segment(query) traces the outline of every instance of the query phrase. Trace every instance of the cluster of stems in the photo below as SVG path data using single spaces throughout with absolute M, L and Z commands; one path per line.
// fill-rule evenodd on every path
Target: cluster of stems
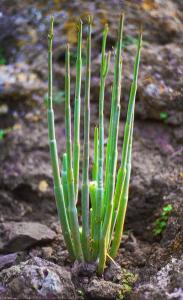
M 107 26 L 104 27 L 102 45 L 100 75 L 99 108 L 99 123 L 94 132 L 94 153 L 92 171 L 90 180 L 89 165 L 90 139 L 90 91 L 91 69 L 91 34 L 92 24 L 90 16 L 88 22 L 86 53 L 85 92 L 84 99 L 84 133 L 83 152 L 81 157 L 80 144 L 80 118 L 81 96 L 82 58 L 82 20 L 78 25 L 78 34 L 76 68 L 76 76 L 75 93 L 73 143 L 72 144 L 71 123 L 70 84 L 70 55 L 69 44 L 66 48 L 65 65 L 65 118 L 66 140 L 66 151 L 59 162 L 55 135 L 52 93 L 52 55 L 53 33 L 53 17 L 51 18 L 49 35 L 48 36 L 48 129 L 50 152 L 54 181 L 54 189 L 58 213 L 60 220 L 64 239 L 71 259 L 80 262 L 97 262 L 98 270 L 98 275 L 102 274 L 108 260 L 113 260 L 116 256 L 122 237 L 127 205 L 130 178 L 135 101 L 141 48 L 142 42 L 142 33 L 140 32 L 138 40 L 137 51 L 134 64 L 133 79 L 131 85 L 126 120 L 124 130 L 124 137 L 121 156 L 118 153 L 118 138 L 120 114 L 121 83 L 122 71 L 122 56 L 123 26 L 124 16 L 121 14 L 119 25 L 117 42 L 115 51 L 114 74 L 112 90 L 111 111 L 106 150 L 104 147 L 104 112 L 105 84 L 110 62 L 110 52 L 106 54 L 106 45 L 108 30 Z M 80 163 L 82 159 L 81 202 L 81 219 L 77 210 L 78 202 L 78 197 L 80 169 Z M 120 164 L 117 170 L 117 159 L 120 157 Z

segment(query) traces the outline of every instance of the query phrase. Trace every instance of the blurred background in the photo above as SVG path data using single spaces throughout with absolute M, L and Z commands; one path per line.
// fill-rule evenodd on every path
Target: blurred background
M 71 97 L 72 109 L 75 81 L 76 39 L 76 23 L 80 17 L 84 22 L 83 37 L 83 75 L 85 66 L 85 47 L 86 19 L 89 14 L 93 15 L 92 48 L 91 109 L 91 137 L 93 137 L 94 126 L 98 124 L 98 105 L 100 58 L 102 31 L 105 24 L 109 23 L 109 33 L 107 43 L 107 50 L 112 50 L 115 45 L 119 16 L 121 11 L 125 11 L 125 19 L 123 53 L 123 75 L 121 105 L 122 115 L 119 138 L 119 148 L 121 152 L 123 132 L 123 127 L 128 99 L 139 27 L 142 23 L 143 29 L 143 46 L 137 96 L 135 120 L 132 173 L 129 204 L 126 223 L 126 230 L 130 230 L 141 242 L 150 245 L 155 241 L 165 246 L 175 240 L 178 233 L 182 227 L 182 221 L 183 144 L 183 0 L 158 0 L 110 1 L 104 0 L 96 1 L 63 1 L 0 0 L 0 7 L 0 219 L 1 223 L 9 222 L 36 221 L 48 225 L 58 221 L 53 193 L 53 188 L 47 134 L 46 105 L 47 89 L 47 37 L 50 15 L 53 14 L 55 18 L 54 34 L 54 105 L 56 112 L 56 127 L 59 150 L 62 154 L 65 148 L 64 115 L 64 57 L 66 41 L 71 44 Z M 163 206 L 172 205 L 172 214 L 164 234 L 160 237 L 154 236 L 153 231 L 154 222 L 161 213 Z M 109 121 L 113 60 L 113 56 L 107 80 L 105 102 L 105 125 L 106 135 Z

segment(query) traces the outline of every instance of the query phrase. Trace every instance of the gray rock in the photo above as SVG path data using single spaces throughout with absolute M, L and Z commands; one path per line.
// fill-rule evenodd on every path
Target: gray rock
M 0 271 L 4 268 L 10 267 L 16 260 L 17 258 L 17 253 L 11 253 L 13 254 L 4 255 L 0 255 Z
M 161 268 L 155 275 L 150 278 L 149 282 L 139 286 L 132 294 L 130 299 L 132 300 L 136 300 L 140 299 L 145 300 L 155 300 L 157 299 L 164 300 L 168 299 L 173 300 L 182 300 L 183 298 L 183 260 L 172 258 L 170 262 L 164 267 Z
M 2 223 L 0 226 L 0 252 L 4 252 L 8 253 L 21 251 L 30 247 L 36 244 L 43 243 L 51 241 L 55 238 L 56 234 L 55 232 L 50 229 L 45 225 L 41 224 L 37 222 L 10 222 L 6 223 Z
M 71 280 L 70 273 L 64 269 L 64 268 L 42 259 L 37 257 L 36 257 L 25 262 L 2 271 L 0 274 L 0 282 L 2 282 L 0 299 L 10 298 L 19 299 L 47 299 L 45 300 L 53 299 L 66 300 L 64 299 L 72 300 L 76 299 L 74 286 Z

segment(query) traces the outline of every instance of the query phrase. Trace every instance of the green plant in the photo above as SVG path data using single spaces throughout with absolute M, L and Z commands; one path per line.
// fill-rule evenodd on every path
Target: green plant
M 170 204 L 165 205 L 162 209 L 162 211 L 160 215 L 156 220 L 154 223 L 153 233 L 155 236 L 160 235 L 161 235 L 166 228 L 167 224 L 167 222 L 171 213 L 173 209 L 172 205 Z
M 88 25 L 86 52 L 85 94 L 84 101 L 84 138 L 82 162 L 81 207 L 81 224 L 77 208 L 80 161 L 80 122 L 82 59 L 81 53 L 82 41 L 82 22 L 80 21 L 78 28 L 78 40 L 77 49 L 76 72 L 75 102 L 74 113 L 74 140 L 72 146 L 71 133 L 70 83 L 70 53 L 69 46 L 67 44 L 65 62 L 65 117 L 66 139 L 66 153 L 63 154 L 62 161 L 62 171 L 60 172 L 55 134 L 53 105 L 52 94 L 52 54 L 53 32 L 53 17 L 51 18 L 50 31 L 48 37 L 48 129 L 50 152 L 54 181 L 54 189 L 58 212 L 66 245 L 72 260 L 84 261 L 91 262 L 96 261 L 98 265 L 98 274 L 102 274 L 105 267 L 106 261 L 115 258 L 119 247 L 122 235 L 127 205 L 131 167 L 132 144 L 135 102 L 142 38 L 142 33 L 140 33 L 138 40 L 137 54 L 135 59 L 133 79 L 131 86 L 127 115 L 124 132 L 124 138 L 120 166 L 117 172 L 117 159 L 118 155 L 117 146 L 119 125 L 121 86 L 122 60 L 121 53 L 122 49 L 123 15 L 121 15 L 120 20 L 115 58 L 114 75 L 112 94 L 111 111 L 108 140 L 106 150 L 106 157 L 104 157 L 104 117 L 103 113 L 104 107 L 105 84 L 110 62 L 110 53 L 106 54 L 105 50 L 108 30 L 106 25 L 103 34 L 100 76 L 99 111 L 99 127 L 95 128 L 94 139 L 94 160 L 92 170 L 92 180 L 89 179 L 90 124 L 90 88 L 91 66 L 91 19 L 89 16 Z
M 7 63 L 5 56 L 5 49 L 1 47 L 0 48 L 0 65 L 6 65 Z
M 13 130 L 12 128 L 6 128 L 4 129 L 0 129 L 0 140 L 3 140 L 7 134 Z
M 166 112 L 160 112 L 160 118 L 162 121 L 166 121 L 168 118 L 168 113 Z

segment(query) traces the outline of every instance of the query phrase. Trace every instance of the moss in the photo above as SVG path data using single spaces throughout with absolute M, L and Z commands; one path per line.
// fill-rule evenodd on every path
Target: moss
M 124 295 L 125 296 L 130 293 L 134 284 L 137 280 L 138 279 L 138 275 L 136 274 L 134 274 L 129 271 L 125 269 L 122 269 L 121 274 L 121 278 L 120 283 L 122 287 L 120 291 L 119 290 L 118 299 L 124 299 Z

